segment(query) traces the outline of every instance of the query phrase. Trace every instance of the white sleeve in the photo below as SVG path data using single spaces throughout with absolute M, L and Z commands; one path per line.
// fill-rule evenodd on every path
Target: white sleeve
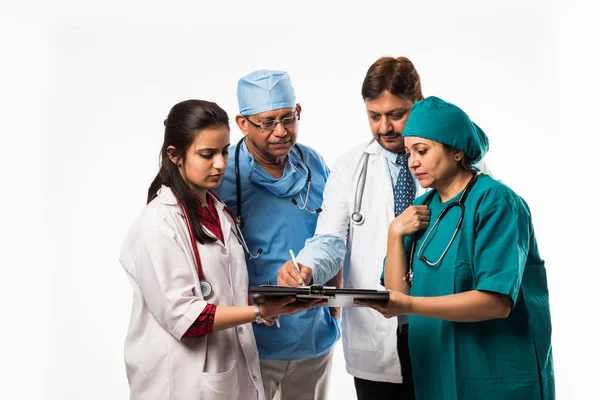
M 336 236 L 345 241 L 347 237 L 348 233 L 350 219 L 349 212 L 350 207 L 348 194 L 350 191 L 350 180 L 351 175 L 347 171 L 341 172 L 342 167 L 338 161 L 334 167 L 327 181 L 324 191 L 322 209 L 318 219 L 315 234 L 327 234 Z M 348 177 L 347 182 L 343 177 Z
M 324 234 L 318 234 L 313 237 L 306 240 L 305 247 L 298 253 L 297 261 L 304 265 L 311 267 L 313 271 L 312 275 L 313 283 L 318 284 L 324 284 L 335 276 L 339 271 L 346 254 L 346 246 L 344 241 L 340 238 L 334 235 Z
M 348 234 L 349 225 L 348 184 L 342 180 L 343 175 L 340 171 L 339 162 L 334 165 L 334 169 L 328 178 L 324 191 L 322 210 L 319 216 L 314 237 L 307 240 L 304 248 L 299 253 L 297 258 L 299 262 L 310 267 L 313 271 L 313 282 L 323 284 L 337 274 L 343 262 L 346 252 L 345 242 Z
M 182 338 L 185 333 L 196 320 L 207 304 L 198 294 L 194 293 L 195 283 L 195 276 L 184 251 L 175 239 L 176 232 L 163 221 L 155 221 L 161 227 L 143 227 L 139 233 L 141 237 L 135 242 L 130 244 L 139 247 L 133 252 L 128 252 L 133 256 L 128 259 L 120 258 L 122 263 L 134 285 L 138 287 L 150 312 L 162 327 L 178 339 Z

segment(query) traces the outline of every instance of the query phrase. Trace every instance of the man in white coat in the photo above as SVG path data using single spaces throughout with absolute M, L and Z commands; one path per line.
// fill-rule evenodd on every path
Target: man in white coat
M 336 274 L 343 263 L 344 287 L 349 288 L 366 288 L 381 289 L 380 276 L 386 251 L 388 226 L 398 213 L 402 202 L 409 203 L 425 192 L 408 172 L 402 133 L 413 104 L 423 99 L 420 78 L 412 62 L 406 58 L 383 57 L 377 60 L 369 69 L 363 82 L 362 92 L 373 137 L 370 141 L 348 152 L 337 160 L 325 188 L 322 209 L 314 237 L 308 240 L 297 258 L 301 268 L 301 276 L 290 262 L 283 264 L 278 273 L 278 285 L 297 286 L 299 281 L 323 284 Z M 408 328 L 406 319 L 386 319 L 372 309 L 353 307 L 343 309 L 342 328 L 343 346 L 347 372 L 353 375 L 358 399 L 374 398 L 399 400 L 414 399 L 414 389 L 408 349 Z

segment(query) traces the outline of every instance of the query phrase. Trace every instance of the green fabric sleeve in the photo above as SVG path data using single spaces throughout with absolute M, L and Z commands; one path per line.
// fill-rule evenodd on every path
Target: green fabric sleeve
M 473 265 L 477 290 L 496 292 L 510 296 L 514 305 L 517 299 L 529 250 L 529 240 L 531 232 L 531 219 L 529 213 L 522 200 L 505 186 L 490 191 L 484 195 L 480 204 L 476 222 L 476 232 Z

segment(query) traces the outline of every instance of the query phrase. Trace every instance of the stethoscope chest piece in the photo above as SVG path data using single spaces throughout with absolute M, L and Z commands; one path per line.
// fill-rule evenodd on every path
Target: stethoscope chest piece
M 204 274 L 202 269 L 202 265 L 197 244 L 196 243 L 196 239 L 191 226 L 190 222 L 189 217 L 185 208 L 178 197 L 178 202 L 179 202 L 188 231 L 195 259 L 195 262 L 199 279 L 200 289 L 203 298 L 206 298 L 210 296 L 212 292 L 212 286 L 209 282 L 204 279 Z
M 356 211 L 352 213 L 351 218 L 353 222 L 357 225 L 362 225 L 364 222 L 364 217 L 360 211 Z
M 405 279 L 409 285 L 413 285 L 412 284 L 414 280 L 414 273 L 411 267 L 408 272 Z
M 364 190 L 365 188 L 369 157 L 369 153 L 363 153 L 363 160 L 357 184 L 355 195 L 355 207 L 354 211 L 351 215 L 351 219 L 354 224 L 359 225 L 363 224 L 365 218 L 361 210 Z M 369 144 L 373 142 L 372 140 Z
M 209 297 L 212 292 L 212 286 L 209 282 L 205 280 L 201 280 L 200 283 L 201 295 L 202 293 L 203 298 L 205 298 Z

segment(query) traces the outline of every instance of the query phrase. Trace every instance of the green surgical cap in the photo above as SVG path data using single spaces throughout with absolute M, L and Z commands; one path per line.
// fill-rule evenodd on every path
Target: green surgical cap
M 467 114 L 458 107 L 435 96 L 431 96 L 414 104 L 402 134 L 405 137 L 419 137 L 445 144 L 462 150 L 472 163 L 478 163 L 488 151 L 488 139 L 484 132 L 474 123 L 470 119 Z

